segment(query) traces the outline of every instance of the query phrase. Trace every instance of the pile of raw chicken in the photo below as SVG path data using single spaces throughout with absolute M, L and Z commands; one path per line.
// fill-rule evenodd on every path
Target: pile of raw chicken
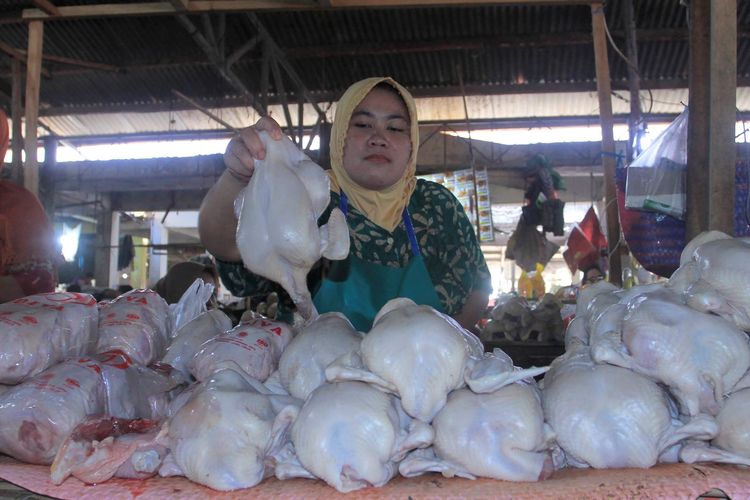
M 326 174 L 286 140 L 270 142 L 265 136 L 268 164 L 256 160 L 255 173 L 237 205 L 239 220 L 237 239 L 246 267 L 284 286 L 303 317 L 293 326 L 258 316 L 234 326 L 220 310 L 204 310 L 212 289 L 198 280 L 173 307 L 149 290 L 134 290 L 103 304 L 84 294 L 62 293 L 26 297 L 0 307 L 0 452 L 33 464 L 51 464 L 51 478 L 58 485 L 71 476 L 92 484 L 118 477 L 182 476 L 220 491 L 252 487 L 268 476 L 318 478 L 342 492 L 383 485 L 397 474 L 410 477 L 433 471 L 448 477 L 484 477 L 516 481 L 537 481 L 564 467 L 649 467 L 659 462 L 706 460 L 750 465 L 750 342 L 750 241 L 714 232 L 702 234 L 685 247 L 680 267 L 667 283 L 620 290 L 602 281 L 581 290 L 575 318 L 565 334 L 566 352 L 548 367 L 519 369 L 501 349 L 485 354 L 480 341 L 447 316 L 403 298 L 391 300 L 379 311 L 369 332 L 357 332 L 341 313 L 317 314 L 304 280 L 309 269 L 322 256 L 333 259 L 347 256 L 349 240 L 343 213 L 334 209 L 328 224 L 318 228 L 317 220 L 330 200 Z M 276 210 L 281 195 L 290 210 Z
M 659 462 L 713 461 L 750 465 L 750 344 L 746 333 L 750 328 L 750 242 L 714 232 L 702 234 L 685 248 L 681 266 L 668 282 L 621 290 L 603 281 L 582 289 L 576 316 L 566 333 L 566 352 L 548 367 L 519 370 L 502 351 L 484 353 L 480 342 L 446 315 L 403 298 L 386 303 L 366 336 L 338 312 L 318 315 L 297 327 L 259 317 L 235 326 L 218 310 L 199 310 L 211 288 L 197 281 L 177 307 L 169 306 L 151 290 L 135 290 L 102 304 L 85 294 L 62 293 L 33 296 L 0 306 L 0 452 L 26 462 L 51 465 L 52 480 L 59 484 L 71 475 L 92 484 L 114 477 L 140 478 L 180 475 L 220 491 L 254 486 L 268 476 L 320 478 L 341 492 L 385 484 L 398 473 L 408 477 L 434 471 L 446 476 L 483 477 L 517 481 L 540 481 L 561 467 L 649 467 Z M 546 372 L 539 385 L 533 378 Z

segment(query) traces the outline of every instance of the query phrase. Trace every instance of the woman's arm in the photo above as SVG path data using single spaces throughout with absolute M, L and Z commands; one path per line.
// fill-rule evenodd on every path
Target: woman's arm
M 476 333 L 476 324 L 482 317 L 486 310 L 488 302 L 489 292 L 480 290 L 473 290 L 469 296 L 461 311 L 453 317 L 460 325 L 471 332 Z
M 278 124 L 270 117 L 263 117 L 253 126 L 243 129 L 229 142 L 224 158 L 226 169 L 215 184 L 211 188 L 202 202 L 199 215 L 198 228 L 201 241 L 209 252 L 219 259 L 227 261 L 240 261 L 241 257 L 236 244 L 235 234 L 238 222 L 234 212 L 234 200 L 249 181 L 254 170 L 254 159 L 265 159 L 265 149 L 257 132 L 267 131 L 273 140 L 281 140 L 282 132 Z

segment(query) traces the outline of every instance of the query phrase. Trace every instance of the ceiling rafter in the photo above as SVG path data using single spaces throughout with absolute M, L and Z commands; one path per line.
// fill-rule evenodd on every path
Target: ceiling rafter
M 218 72 L 228 83 L 245 97 L 254 109 L 262 115 L 265 114 L 265 110 L 258 102 L 254 94 L 230 68 L 226 66 L 224 54 L 219 53 L 217 47 L 211 44 L 186 15 L 178 15 L 176 17 L 198 45 L 202 49 Z
M 178 14 L 184 12 L 191 13 L 214 12 L 242 12 L 262 10 L 317 10 L 335 8 L 459 6 L 496 5 L 587 5 L 592 2 L 588 0 L 380 0 L 210 0 L 170 0 L 161 2 L 143 2 L 120 4 L 111 4 L 68 6 L 56 7 L 58 14 L 53 16 L 39 8 L 22 10 L 22 20 L 53 20 L 69 18 L 162 15 Z
M 264 40 L 265 43 L 264 50 L 269 50 L 271 55 L 284 70 L 296 88 L 313 107 L 319 116 L 324 116 L 325 112 L 317 105 L 317 100 L 312 98 L 304 83 L 288 60 L 283 50 L 278 45 L 265 27 L 254 13 L 246 13 L 245 16 L 255 28 L 259 34 Z
M 60 14 L 58 7 L 54 5 L 51 1 L 47 0 L 32 0 L 32 3 L 40 10 L 46 14 L 50 16 L 59 16 Z

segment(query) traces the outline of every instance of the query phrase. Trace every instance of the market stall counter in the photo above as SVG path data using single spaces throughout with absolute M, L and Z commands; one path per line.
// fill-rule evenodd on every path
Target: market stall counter
M 711 464 L 661 464 L 649 469 L 566 469 L 558 471 L 548 480 L 537 482 L 511 482 L 486 479 L 469 480 L 458 478 L 445 478 L 438 474 L 428 474 L 414 478 L 396 477 L 383 487 L 362 489 L 348 495 L 339 493 L 324 482 L 304 479 L 278 480 L 271 477 L 252 488 L 227 492 L 216 491 L 190 481 L 183 477 L 155 478 L 144 480 L 113 479 L 98 485 L 87 485 L 72 477 L 59 486 L 52 484 L 48 466 L 24 464 L 8 457 L 0 456 L 0 478 L 35 493 L 61 499 L 152 499 L 177 498 L 184 499 L 227 498 L 346 498 L 499 498 L 691 498 L 750 498 L 750 470 L 739 466 Z

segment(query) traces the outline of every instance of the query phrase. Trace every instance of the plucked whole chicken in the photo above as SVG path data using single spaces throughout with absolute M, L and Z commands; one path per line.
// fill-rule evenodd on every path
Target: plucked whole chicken
M 445 403 L 449 392 L 464 385 L 464 376 L 471 356 L 481 357 L 483 349 L 478 339 L 462 328 L 449 317 L 428 306 L 421 306 L 406 298 L 398 298 L 387 302 L 376 315 L 372 328 L 362 341 L 359 354 L 340 358 L 326 369 L 326 375 L 329 381 L 358 380 L 371 383 L 400 396 L 404 410 L 410 415 L 425 422 L 430 422 Z
M 338 357 L 356 351 L 359 347 L 363 337 L 361 333 L 357 332 L 349 321 L 342 313 L 330 312 L 321 315 L 315 320 L 304 327 L 290 343 L 281 356 L 279 363 L 280 383 L 290 395 L 303 400 L 314 390 L 325 382 L 325 368 Z
M 362 382 L 341 382 L 321 386 L 312 393 L 294 420 L 291 432 L 291 437 L 298 462 L 290 455 L 276 466 L 276 476 L 282 479 L 297 477 L 320 478 L 341 492 L 348 492 L 371 486 L 382 486 L 394 476 L 398 468 L 397 464 L 411 449 L 429 446 L 434 434 L 430 426 L 412 418 L 404 413 L 397 398 Z
M 715 313 L 731 321 L 742 330 L 750 331 L 750 269 L 747 263 L 750 262 L 750 242 L 741 238 L 732 238 L 716 230 L 700 234 L 686 246 L 681 256 L 681 266 L 670 281 L 673 287 L 684 293 L 688 305 L 696 310 Z
M 252 487 L 274 472 L 266 467 L 270 457 L 283 446 L 291 420 L 284 416 L 288 414 L 287 406 L 296 407 L 297 401 L 287 396 L 269 395 L 259 383 L 237 369 L 220 369 L 215 372 L 194 391 L 189 399 L 168 422 L 168 447 L 170 451 L 159 470 L 161 476 L 183 475 L 193 481 L 221 491 Z
M 467 389 L 460 389 L 451 393 L 445 406 L 436 416 L 432 423 L 435 433 L 434 444 L 430 450 L 418 450 L 410 454 L 398 467 L 402 475 L 410 477 L 429 471 L 441 472 L 446 477 L 459 476 L 473 479 L 477 476 L 514 481 L 534 481 L 547 478 L 553 471 L 553 463 L 549 448 L 555 436 L 544 420 L 540 396 L 535 384 L 525 383 L 514 383 L 488 394 L 476 394 Z
M 317 315 L 306 281 L 307 273 L 322 256 L 332 260 L 341 260 L 349 254 L 349 234 L 344 213 L 334 207 L 327 224 L 319 228 L 316 223 L 330 202 L 330 182 L 325 171 L 306 156 L 285 135 L 280 141 L 272 140 L 265 131 L 258 135 L 263 142 L 266 153 L 264 160 L 254 160 L 254 172 L 248 185 L 240 195 L 236 203 L 238 222 L 236 240 L 243 262 L 250 271 L 280 284 L 289 294 L 302 317 L 307 321 Z
M 557 436 L 557 443 L 564 452 L 565 461 L 556 463 L 557 468 L 566 464 L 578 467 L 611 468 L 628 467 L 647 468 L 653 466 L 665 452 L 672 452 L 672 456 L 663 459 L 676 462 L 673 447 L 685 438 L 711 438 L 718 430 L 713 417 L 702 415 L 683 425 L 677 418 L 676 409 L 670 405 L 667 393 L 654 382 L 635 372 L 615 366 L 597 364 L 590 358 L 590 348 L 574 340 L 572 348 L 553 362 L 543 381 L 543 408 L 547 421 Z
M 428 306 L 418 305 L 408 298 L 398 298 L 387 302 L 376 315 L 373 328 L 362 341 L 359 351 L 343 355 L 326 368 L 327 381 L 359 380 L 374 385 L 380 389 L 399 396 L 406 414 L 429 423 L 445 404 L 449 392 L 467 385 L 475 392 L 493 392 L 503 386 L 545 372 L 547 368 L 516 369 L 510 357 L 501 350 L 496 348 L 492 353 L 484 353 L 481 342 L 452 319 Z
M 737 385 L 732 393 L 725 399 L 720 412 L 716 417 L 719 429 L 717 434 L 710 443 L 702 442 L 691 442 L 680 451 L 680 460 L 689 463 L 708 461 L 750 466 L 750 420 L 748 416 L 750 412 L 750 373 L 747 373 Z
M 640 295 L 631 300 L 622 319 L 622 343 L 627 349 L 627 353 L 615 343 L 610 346 L 598 347 L 592 351 L 597 362 L 606 362 L 636 371 L 667 385 L 680 404 L 683 413 L 693 416 L 701 412 L 717 415 L 723 398 L 741 378 L 750 366 L 750 345 L 746 334 L 729 321 L 717 316 L 697 311 L 680 303 L 678 295 L 662 290 Z

